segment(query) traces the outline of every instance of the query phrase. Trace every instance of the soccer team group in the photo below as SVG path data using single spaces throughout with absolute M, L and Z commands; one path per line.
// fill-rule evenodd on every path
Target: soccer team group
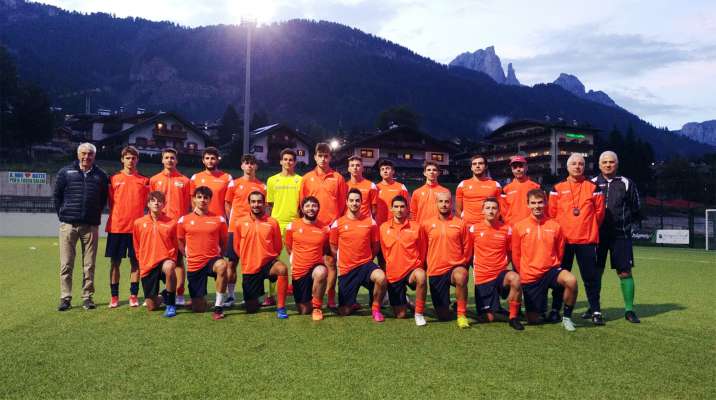
M 471 326 L 467 314 L 469 269 L 473 268 L 475 305 L 479 322 L 491 322 L 505 315 L 510 327 L 523 331 L 522 316 L 531 324 L 561 322 L 566 331 L 576 330 L 572 315 L 578 292 L 577 278 L 570 272 L 576 256 L 590 307 L 582 316 L 596 325 L 605 325 L 600 306 L 601 281 L 608 253 L 621 282 L 627 321 L 640 322 L 633 310 L 634 288 L 631 225 L 638 217 L 639 201 L 634 183 L 617 175 L 618 155 L 606 151 L 599 158 L 600 175 L 589 181 L 584 175 L 585 161 L 581 154 L 572 154 L 567 161 L 568 176 L 547 194 L 527 174 L 527 160 L 519 155 L 510 159 L 514 179 L 504 187 L 489 177 L 487 158 L 478 155 L 471 158 L 472 177 L 458 184 L 455 195 L 439 184 L 440 168 L 434 161 L 424 162 L 425 184 L 409 195 L 406 186 L 395 180 L 395 165 L 386 159 L 378 165 L 381 181 L 376 184 L 363 177 L 363 160 L 355 155 L 347 159 L 348 181 L 331 167 L 332 150 L 327 143 L 319 143 L 315 149 L 315 168 L 301 177 L 295 172 L 296 152 L 287 148 L 280 153 L 281 172 L 269 178 L 265 185 L 256 177 L 258 162 L 252 154 L 241 158 L 243 176 L 235 179 L 219 169 L 220 155 L 216 148 L 206 148 L 201 156 L 205 169 L 188 178 L 179 172 L 177 151 L 169 148 L 162 151 L 163 170 L 149 179 L 137 173 L 138 151 L 129 145 L 121 153 L 122 170 L 109 178 L 106 258 L 110 258 L 111 309 L 119 306 L 120 264 L 127 257 L 131 266 L 129 306 L 139 307 L 138 291 L 141 280 L 147 309 L 153 311 L 164 305 L 166 318 L 175 316 L 177 307 L 185 306 L 198 313 L 209 310 L 206 297 L 209 276 L 215 279 L 214 321 L 225 318 L 224 309 L 235 306 L 237 277 L 240 271 L 244 307 L 248 314 L 275 304 L 278 318 L 287 319 L 286 296 L 293 294 L 298 314 L 311 314 L 313 321 L 323 320 L 323 300 L 327 294 L 327 306 L 343 317 L 362 308 L 356 297 L 361 287 L 368 288 L 373 321 L 383 322 L 382 305 L 387 299 L 397 319 L 412 313 L 417 326 L 427 325 L 424 313 L 428 287 L 438 320 L 455 320 L 461 329 Z M 94 157 L 94 146 L 80 146 L 78 156 Z M 552 289 L 552 305 L 548 308 L 548 290 Z M 279 259 L 284 246 L 289 260 Z M 407 288 L 414 291 L 414 301 L 407 296 Z M 508 309 L 502 308 L 500 299 L 507 300 Z M 269 280 L 269 294 L 265 294 L 265 280 Z M 449 292 L 455 286 L 454 303 Z M 185 300 L 185 285 L 191 298 Z

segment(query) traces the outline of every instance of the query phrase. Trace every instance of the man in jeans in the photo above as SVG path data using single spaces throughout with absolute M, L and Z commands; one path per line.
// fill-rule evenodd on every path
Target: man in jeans
M 59 311 L 65 311 L 71 308 L 72 288 L 72 278 L 77 240 L 81 242 L 83 269 L 83 308 L 87 310 L 97 308 L 92 299 L 94 292 L 94 277 L 96 254 L 98 243 L 98 230 L 101 220 L 101 214 L 107 202 L 109 182 L 107 174 L 94 164 L 96 147 L 89 143 L 81 143 L 77 150 L 78 160 L 60 170 L 57 175 L 53 196 L 55 209 L 60 221 L 59 235 L 60 263 L 60 285 L 61 289 Z

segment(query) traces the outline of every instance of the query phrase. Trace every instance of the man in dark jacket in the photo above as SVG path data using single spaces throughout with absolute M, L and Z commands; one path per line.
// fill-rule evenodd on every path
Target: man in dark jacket
M 55 209 L 60 221 L 59 235 L 61 300 L 57 311 L 64 311 L 71 308 L 72 288 L 72 278 L 75 256 L 76 243 L 80 239 L 82 250 L 83 274 L 83 308 L 88 310 L 96 308 L 92 298 L 94 291 L 94 277 L 96 254 L 99 236 L 98 230 L 101 220 L 101 214 L 106 204 L 108 193 L 109 179 L 105 172 L 94 164 L 96 152 L 95 146 L 89 143 L 82 143 L 77 148 L 78 160 L 60 170 L 57 174 L 53 196 Z
M 640 323 L 639 319 L 633 310 L 634 292 L 634 282 L 631 272 L 634 265 L 632 246 L 632 226 L 641 220 L 639 196 L 636 185 L 628 178 L 617 175 L 618 161 L 617 154 L 611 151 L 604 151 L 599 158 L 599 166 L 601 174 L 592 179 L 605 195 L 606 210 L 604 219 L 600 229 L 600 239 L 597 251 L 598 266 L 603 270 L 605 268 L 608 252 L 610 256 L 611 269 L 615 269 L 620 279 L 620 284 L 625 304 L 625 319 L 633 323 Z

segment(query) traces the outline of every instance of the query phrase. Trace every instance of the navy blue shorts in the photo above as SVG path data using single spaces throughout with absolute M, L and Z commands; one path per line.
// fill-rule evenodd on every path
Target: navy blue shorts
M 191 298 L 202 298 L 206 296 L 207 292 L 207 285 L 208 277 L 216 278 L 216 274 L 213 269 L 215 263 L 223 257 L 216 257 L 211 259 L 200 269 L 196 271 L 187 273 L 187 279 L 189 292 Z
M 296 304 L 308 303 L 312 300 L 312 296 L 313 282 L 312 274 L 314 270 L 318 266 L 323 266 L 323 264 L 318 264 L 312 268 L 302 277 L 298 279 L 292 279 L 293 293 L 294 300 Z
M 603 270 L 606 266 L 607 254 L 609 252 L 611 267 L 619 272 L 630 272 L 634 266 L 633 249 L 632 239 L 626 238 L 600 237 L 600 242 L 597 248 L 597 265 Z
M 526 311 L 529 312 L 544 313 L 547 308 L 547 295 L 548 289 L 558 289 L 562 287 L 556 281 L 562 269 L 561 267 L 553 267 L 546 272 L 539 280 L 529 284 L 522 284 L 524 298 Z
M 413 290 L 417 289 L 416 288 L 416 284 L 410 284 L 409 281 L 411 275 L 413 272 L 412 270 L 404 276 L 402 279 L 396 282 L 392 283 L 388 282 L 388 288 L 387 288 L 390 305 L 394 307 L 403 306 L 407 305 L 408 303 L 406 295 L 408 286 Z
M 451 270 L 444 274 L 436 276 L 429 276 L 429 286 L 432 303 L 435 308 L 445 308 L 450 306 L 450 286 L 454 286 L 451 282 L 451 277 L 455 268 L 461 267 L 465 266 L 454 266 Z
M 271 282 L 275 282 L 279 276 L 271 276 L 270 271 L 273 265 L 278 262 L 278 258 L 274 258 L 262 266 L 258 273 L 252 274 L 242 274 L 242 288 L 244 301 L 248 301 L 255 300 L 265 294 L 264 285 L 264 280 L 268 279 Z
M 147 276 L 141 278 L 141 282 L 145 298 L 151 298 L 155 297 L 159 295 L 159 291 L 160 281 L 164 283 L 166 282 L 166 277 L 162 269 L 162 266 L 165 260 L 163 260 L 155 266 Z
M 595 270 L 597 266 L 597 244 L 574 244 L 566 243 L 564 249 L 564 253 L 560 267 L 571 272 L 572 270 L 574 258 L 576 257 L 581 272 L 583 276 L 588 274 Z
M 373 271 L 380 268 L 371 261 L 368 262 L 355 268 L 346 274 L 338 277 L 338 285 L 339 291 L 338 295 L 339 299 L 339 306 L 350 306 L 356 303 L 358 292 L 361 286 L 367 288 L 372 295 L 374 283 L 371 281 L 370 277 Z
M 238 262 L 239 258 L 234 249 L 233 242 L 234 233 L 229 231 L 228 236 L 228 241 L 224 256 L 225 257 L 230 261 L 235 263 Z
M 113 260 L 120 260 L 129 256 L 130 259 L 136 262 L 137 260 L 133 243 L 133 237 L 131 233 L 108 233 L 106 245 L 105 257 L 111 258 Z
M 501 271 L 496 279 L 482 284 L 475 285 L 475 301 L 477 313 L 482 314 L 489 312 L 497 312 L 500 308 L 500 298 L 506 299 L 509 293 L 510 288 L 503 285 L 505 277 L 509 271 Z

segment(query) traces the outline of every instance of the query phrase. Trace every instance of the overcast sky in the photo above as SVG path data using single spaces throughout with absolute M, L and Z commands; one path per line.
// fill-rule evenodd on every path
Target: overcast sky
M 188 26 L 238 23 L 242 17 L 252 17 L 263 23 L 299 18 L 321 19 L 342 23 L 390 40 L 441 63 L 448 63 L 458 54 L 494 45 L 506 71 L 508 61 L 512 63 L 522 84 L 552 82 L 562 71 L 580 77 L 587 89 L 603 90 L 622 106 L 655 125 L 676 129 L 686 122 L 716 119 L 716 1 L 690 0 L 681 2 L 662 0 L 643 1 L 627 0 L 575 1 L 561 0 L 525 1 L 459 0 L 442 1 L 426 0 L 146 0 L 97 1 L 79 0 L 44 0 L 43 2 L 67 9 L 85 12 L 102 11 L 122 16 L 138 16 L 152 20 L 168 20 Z

